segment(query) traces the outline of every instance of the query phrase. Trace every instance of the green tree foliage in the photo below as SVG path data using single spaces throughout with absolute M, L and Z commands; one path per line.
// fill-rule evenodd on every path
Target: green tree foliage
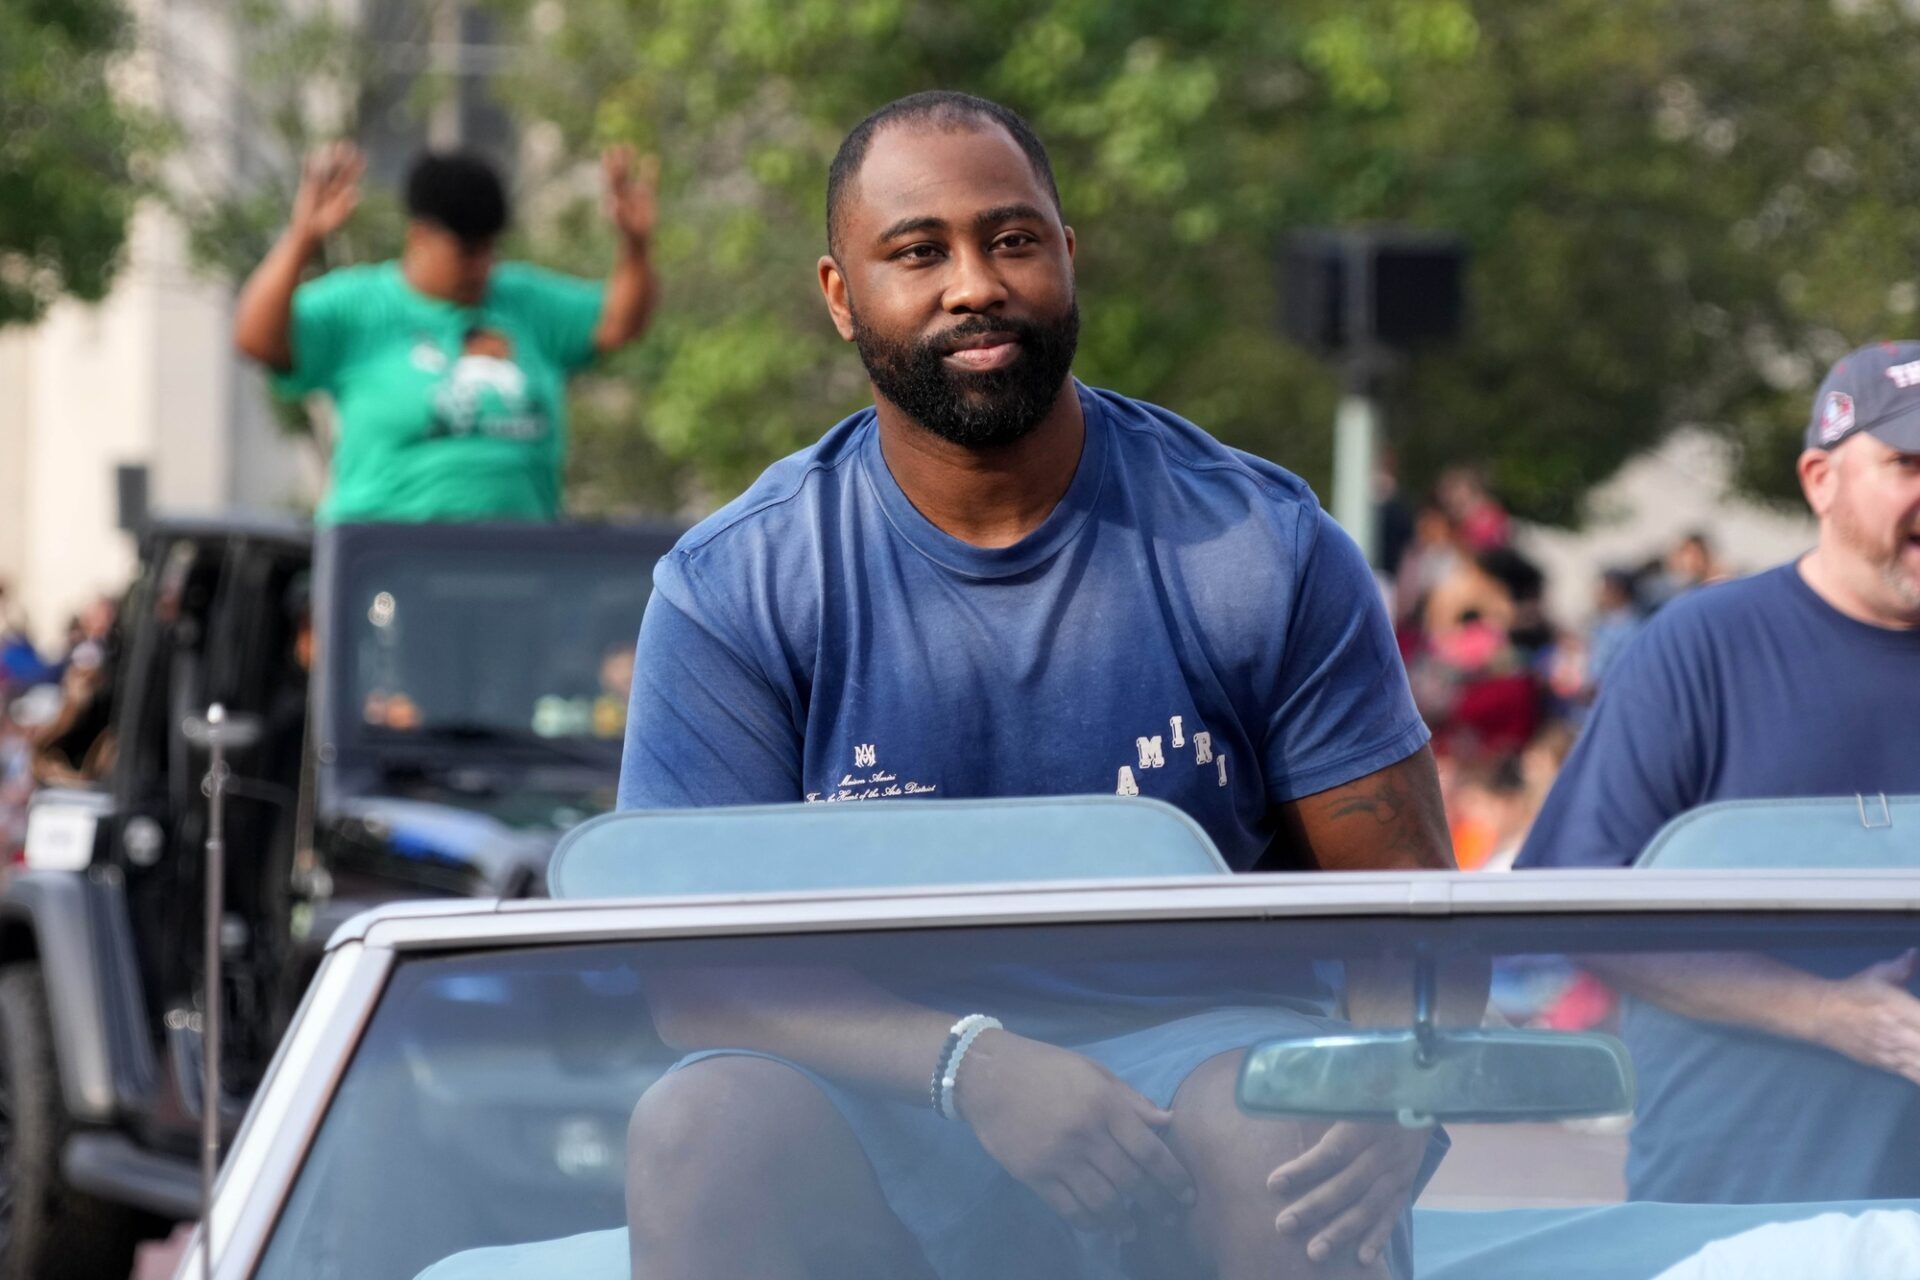
M 140 118 L 115 98 L 108 79 L 111 61 L 124 50 L 129 26 L 118 0 L 7 0 L 0 4 L 0 326 L 35 319 L 62 293 L 96 301 L 106 293 L 122 249 L 137 190 L 132 178 L 132 159 L 146 132 Z
M 1714 423 L 1742 440 L 1753 481 L 1781 493 L 1811 389 L 1826 363 L 1853 343 L 1911 328 L 1920 237 L 1920 167 L 1904 122 L 1920 58 L 1910 7 L 1887 0 L 1310 0 L 1183 5 L 1137 0 L 572 0 L 521 9 L 538 50 L 504 91 L 531 114 L 556 123 L 573 152 L 615 138 L 658 149 L 666 159 L 665 308 L 655 336 L 618 366 L 635 391 L 615 430 L 642 423 L 654 447 L 722 495 L 865 399 L 858 364 L 829 328 L 814 283 L 826 162 L 847 126 L 892 96 L 934 86 L 970 89 L 1014 105 L 1049 142 L 1080 243 L 1084 378 L 1167 404 L 1233 442 L 1324 481 L 1335 377 L 1279 337 L 1273 247 L 1287 228 L 1395 222 L 1460 233 L 1472 247 L 1472 325 L 1463 340 L 1415 358 L 1397 381 L 1389 421 L 1406 478 L 1417 487 L 1449 461 L 1478 460 L 1521 512 L 1558 521 L 1575 518 L 1587 487 L 1681 421 Z M 613 423 L 589 422 L 583 467 Z
M 1460 341 L 1416 356 L 1395 381 L 1388 421 L 1406 482 L 1419 489 L 1447 462 L 1476 460 L 1522 514 L 1570 521 L 1590 485 L 1682 421 L 1715 425 L 1743 443 L 1754 483 L 1783 492 L 1811 388 L 1828 361 L 1858 341 L 1910 331 L 1916 306 L 1920 165 L 1904 126 L 1920 66 L 1920 38 L 1903 0 L 1206 0 L 492 0 L 503 41 L 523 49 L 493 85 L 526 126 L 524 251 L 558 266 L 597 275 L 611 258 L 584 163 L 606 142 L 629 142 L 663 156 L 662 308 L 652 334 L 584 387 L 576 419 L 576 498 L 591 508 L 719 501 L 868 398 L 858 361 L 830 329 L 815 281 L 826 165 L 847 127 L 893 96 L 936 86 L 976 91 L 1018 108 L 1048 142 L 1079 243 L 1083 378 L 1173 407 L 1229 441 L 1325 482 L 1336 376 L 1278 335 L 1275 245 L 1289 228 L 1397 223 L 1457 233 L 1472 247 L 1470 328 Z

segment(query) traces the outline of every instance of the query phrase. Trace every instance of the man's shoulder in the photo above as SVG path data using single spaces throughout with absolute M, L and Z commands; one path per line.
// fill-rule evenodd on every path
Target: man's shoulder
M 538 304 L 556 296 L 571 297 L 583 291 L 599 289 L 601 283 L 527 262 L 515 260 L 501 263 L 494 268 L 488 283 L 489 292 L 496 302 L 505 301 L 508 305 L 523 304 Z
M 347 300 L 360 301 L 372 296 L 393 292 L 397 278 L 397 264 L 393 259 L 352 265 L 333 269 L 303 283 L 297 288 L 296 295 L 303 303 L 329 303 Z
M 669 555 L 688 564 L 722 560 L 744 553 L 751 546 L 780 542 L 816 520 L 823 505 L 854 481 L 860 448 L 873 421 L 872 408 L 863 410 L 834 425 L 819 441 L 772 464 L 746 490 L 685 533 Z
M 1170 480 L 1184 488 L 1234 495 L 1292 513 L 1317 509 L 1318 503 L 1310 487 L 1299 477 L 1275 463 L 1227 445 L 1201 427 L 1167 408 L 1107 390 L 1088 388 L 1113 427 L 1115 444 L 1130 464 L 1163 467 Z
M 1111 427 L 1114 453 L 1132 504 L 1129 515 L 1156 543 L 1175 548 L 1192 571 L 1204 575 L 1216 572 L 1240 584 L 1246 609 L 1259 614 L 1281 605 L 1259 590 L 1248 591 L 1244 565 L 1255 562 L 1288 572 L 1256 574 L 1256 582 L 1287 592 L 1325 554 L 1342 553 L 1341 539 L 1325 536 L 1331 526 L 1310 486 L 1282 466 L 1227 445 L 1182 416 L 1159 406 L 1104 391 L 1092 392 Z
M 1803 605 L 1796 597 L 1796 568 L 1790 563 L 1744 577 L 1693 589 L 1662 606 L 1636 630 L 1609 671 L 1606 683 L 1650 714 L 1677 714 L 1684 709 L 1674 700 L 1722 699 L 1744 679 L 1742 673 L 1751 669 L 1755 642 L 1779 643 L 1782 619 Z
M 1795 565 L 1788 563 L 1742 577 L 1700 587 L 1675 598 L 1655 612 L 1641 631 L 1641 643 L 1687 649 L 1709 646 L 1739 634 L 1738 627 L 1759 622 L 1795 606 Z

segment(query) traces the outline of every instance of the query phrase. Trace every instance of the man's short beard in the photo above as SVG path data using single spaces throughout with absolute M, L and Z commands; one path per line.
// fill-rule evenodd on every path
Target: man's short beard
M 1843 498 L 1833 509 L 1830 517 L 1836 539 L 1873 568 L 1899 608 L 1906 611 L 1920 611 L 1920 580 L 1904 565 L 1903 552 L 1908 540 L 1904 531 L 1898 538 L 1890 551 L 1875 541 L 1870 532 Z
M 1056 403 L 1077 349 L 1078 323 L 1077 300 L 1072 300 L 1059 320 L 1049 323 L 975 316 L 932 339 L 893 343 L 864 326 L 850 304 L 856 347 L 876 390 L 916 423 L 939 437 L 966 448 L 985 449 L 1013 444 L 1031 433 Z M 944 362 L 955 341 L 980 334 L 1012 334 L 1021 349 L 1011 364 L 1003 368 L 981 371 L 955 370 Z

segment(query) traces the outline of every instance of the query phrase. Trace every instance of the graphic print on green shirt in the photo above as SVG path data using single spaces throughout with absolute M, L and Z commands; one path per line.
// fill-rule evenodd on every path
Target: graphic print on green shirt
M 293 301 L 292 370 L 275 378 L 276 389 L 291 396 L 322 390 L 333 398 L 338 423 L 329 491 L 318 512 L 320 522 L 518 519 L 545 520 L 558 516 L 566 444 L 566 377 L 591 361 L 604 286 L 514 262 L 495 268 L 484 300 L 473 308 L 420 294 L 407 283 L 397 261 L 337 270 L 298 288 Z

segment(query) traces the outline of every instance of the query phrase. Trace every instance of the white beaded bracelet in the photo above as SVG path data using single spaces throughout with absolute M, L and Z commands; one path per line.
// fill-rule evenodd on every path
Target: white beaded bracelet
M 999 1020 L 985 1014 L 972 1014 L 955 1024 L 954 1031 L 959 1036 L 952 1053 L 948 1056 L 940 1083 L 938 1102 L 940 1114 L 951 1122 L 961 1119 L 956 1106 L 955 1095 L 959 1066 L 978 1036 L 988 1030 L 1003 1029 L 1003 1025 Z

